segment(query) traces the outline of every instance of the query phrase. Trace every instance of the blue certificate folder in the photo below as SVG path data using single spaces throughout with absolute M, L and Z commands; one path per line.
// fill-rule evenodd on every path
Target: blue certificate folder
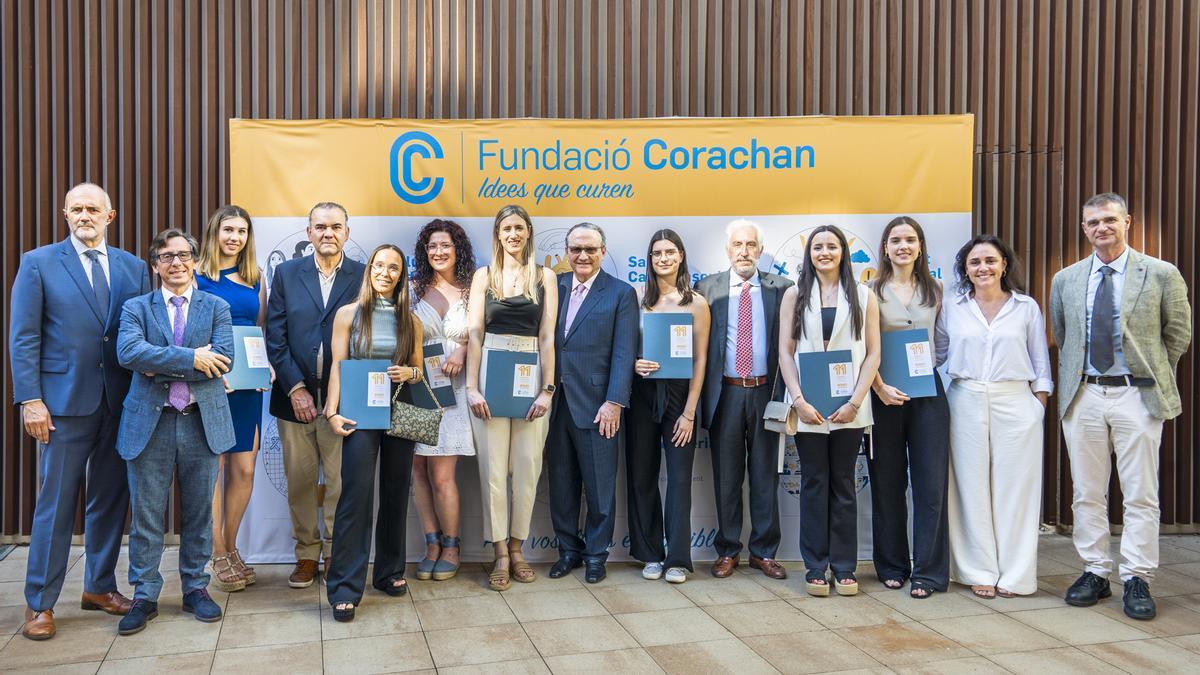
M 261 350 L 256 356 L 256 361 L 265 361 L 265 346 L 262 329 L 258 326 L 233 326 L 234 356 L 230 371 L 224 376 L 231 389 L 241 390 L 270 389 L 270 368 L 264 363 L 258 367 L 250 367 L 247 359 L 251 349 Z M 246 342 L 250 338 L 250 345 Z
M 438 342 L 423 345 L 423 355 L 426 362 L 424 368 L 424 376 L 438 401 L 442 407 L 451 407 L 456 404 L 452 384 L 437 387 L 431 378 L 429 361 L 432 357 L 441 358 L 444 354 L 444 345 Z M 409 384 L 414 405 L 428 409 L 436 409 L 437 407 L 424 385 L 420 383 Z
M 391 383 L 386 374 L 387 369 L 392 363 L 386 360 L 342 360 L 340 364 L 340 383 L 339 414 L 356 422 L 355 428 L 377 430 L 390 428 L 391 398 Z M 376 391 L 378 392 L 378 373 L 383 373 L 385 398 L 386 403 L 382 405 L 370 405 L 368 398 L 370 391 L 372 378 L 376 379 Z M 377 397 L 375 403 L 381 402 Z
M 686 326 L 690 329 L 693 325 L 693 318 L 690 313 L 676 312 L 647 312 L 642 315 L 642 358 L 659 364 L 660 369 L 649 375 L 649 379 L 691 379 L 693 372 L 693 358 L 684 356 L 672 356 L 671 344 L 673 331 L 679 326 Z M 688 346 L 692 346 L 692 340 L 688 339 Z
M 822 416 L 827 418 L 850 399 L 850 395 L 834 397 L 831 393 L 831 381 L 830 366 L 835 363 L 852 362 L 851 350 L 830 351 L 797 353 L 796 357 L 800 375 L 801 390 L 805 400 L 817 410 Z M 855 382 L 855 378 L 851 374 L 851 382 Z
M 929 397 L 936 396 L 936 384 L 934 378 L 938 376 L 931 370 L 927 375 L 910 376 L 908 353 L 908 345 L 915 343 L 926 343 L 916 349 L 933 349 L 927 329 L 912 329 L 881 333 L 881 360 L 879 372 L 880 376 L 885 383 L 899 389 L 912 398 Z M 931 352 L 927 356 L 930 366 L 934 362 Z
M 540 373 L 537 372 L 538 356 L 537 352 L 524 352 L 489 349 L 486 353 L 486 365 L 483 394 L 487 402 L 490 413 L 493 417 L 513 418 L 524 419 L 541 388 Z M 518 364 L 534 365 L 533 396 L 525 397 L 512 396 L 516 369 Z

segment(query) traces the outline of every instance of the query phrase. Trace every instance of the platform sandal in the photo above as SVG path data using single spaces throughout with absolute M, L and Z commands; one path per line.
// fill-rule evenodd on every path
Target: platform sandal
M 440 557 L 432 568 L 432 580 L 441 581 L 450 579 L 457 575 L 460 564 L 459 562 L 451 562 Z M 452 537 L 443 535 L 441 539 L 442 556 L 449 549 L 459 550 L 460 546 L 460 538 L 456 536 Z
M 437 558 L 424 557 L 417 565 L 415 575 L 418 580 L 430 580 L 433 576 L 433 572 L 437 562 Z M 425 542 L 427 546 L 439 545 L 442 537 L 441 531 L 424 533 Z

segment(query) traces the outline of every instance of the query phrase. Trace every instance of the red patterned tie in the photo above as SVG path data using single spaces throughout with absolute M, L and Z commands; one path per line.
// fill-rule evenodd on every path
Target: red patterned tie
M 749 281 L 744 281 L 741 286 L 738 309 L 738 321 L 735 360 L 735 366 L 738 376 L 744 379 L 750 377 L 753 360 L 753 315 Z

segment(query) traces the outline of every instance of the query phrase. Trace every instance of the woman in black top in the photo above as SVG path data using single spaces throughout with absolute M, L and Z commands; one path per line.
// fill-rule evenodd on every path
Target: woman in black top
M 495 218 L 492 247 L 492 264 L 474 273 L 468 310 L 469 332 L 466 385 L 478 455 L 483 502 L 484 540 L 494 543 L 496 560 L 488 582 L 493 591 L 507 590 L 512 579 L 525 584 L 535 580 L 535 572 L 523 558 L 521 547 L 528 536 L 548 425 L 548 415 L 553 393 L 555 318 L 557 314 L 557 284 L 552 271 L 534 263 L 533 228 L 528 214 L 519 206 L 512 205 L 502 208 Z M 532 352 L 538 354 L 538 366 L 533 370 L 531 385 L 540 389 L 524 418 L 493 417 L 485 397 L 488 354 L 498 351 Z M 508 477 L 512 477 L 511 509 L 508 496 Z

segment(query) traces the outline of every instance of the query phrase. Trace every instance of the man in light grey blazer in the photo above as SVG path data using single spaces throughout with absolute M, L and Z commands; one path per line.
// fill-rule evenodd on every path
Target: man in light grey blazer
M 1152 619 L 1157 612 L 1148 586 L 1158 565 L 1159 510 L 1158 487 L 1159 450 L 1163 421 L 1180 415 L 1181 403 L 1175 379 L 1176 366 L 1191 340 L 1191 312 L 1184 280 L 1175 266 L 1131 249 L 1126 242 L 1131 220 L 1124 198 L 1111 192 L 1093 196 L 1083 206 L 1082 228 L 1093 248 L 1093 254 L 1056 274 L 1051 287 L 1050 317 L 1053 333 L 1059 348 L 1059 411 L 1070 458 L 1073 483 L 1074 542 L 1086 570 L 1065 594 L 1067 604 L 1087 607 L 1111 595 L 1108 579 L 1111 569 L 1107 496 L 1111 472 L 1110 451 L 1115 459 L 1124 498 L 1124 524 L 1119 575 L 1124 584 L 1124 614 L 1135 619 Z
M 129 580 L 135 591 L 132 605 L 117 629 L 122 636 L 139 632 L 157 615 L 157 601 L 164 582 L 159 569 L 163 549 L 164 521 L 173 476 L 178 475 L 182 524 L 178 565 L 183 594 L 182 610 L 205 622 L 219 621 L 223 612 L 207 593 L 209 577 L 204 568 L 211 555 L 212 497 L 218 464 L 217 456 L 235 445 L 234 431 L 222 374 L 228 372 L 234 349 L 230 309 L 225 300 L 194 288 L 193 266 L 197 248 L 195 238 L 171 228 L 158 234 L 150 245 L 149 257 L 163 287 L 125 302 L 116 346 L 119 363 L 134 372 L 117 437 L 117 451 L 127 463 L 132 512 L 129 545 Z

